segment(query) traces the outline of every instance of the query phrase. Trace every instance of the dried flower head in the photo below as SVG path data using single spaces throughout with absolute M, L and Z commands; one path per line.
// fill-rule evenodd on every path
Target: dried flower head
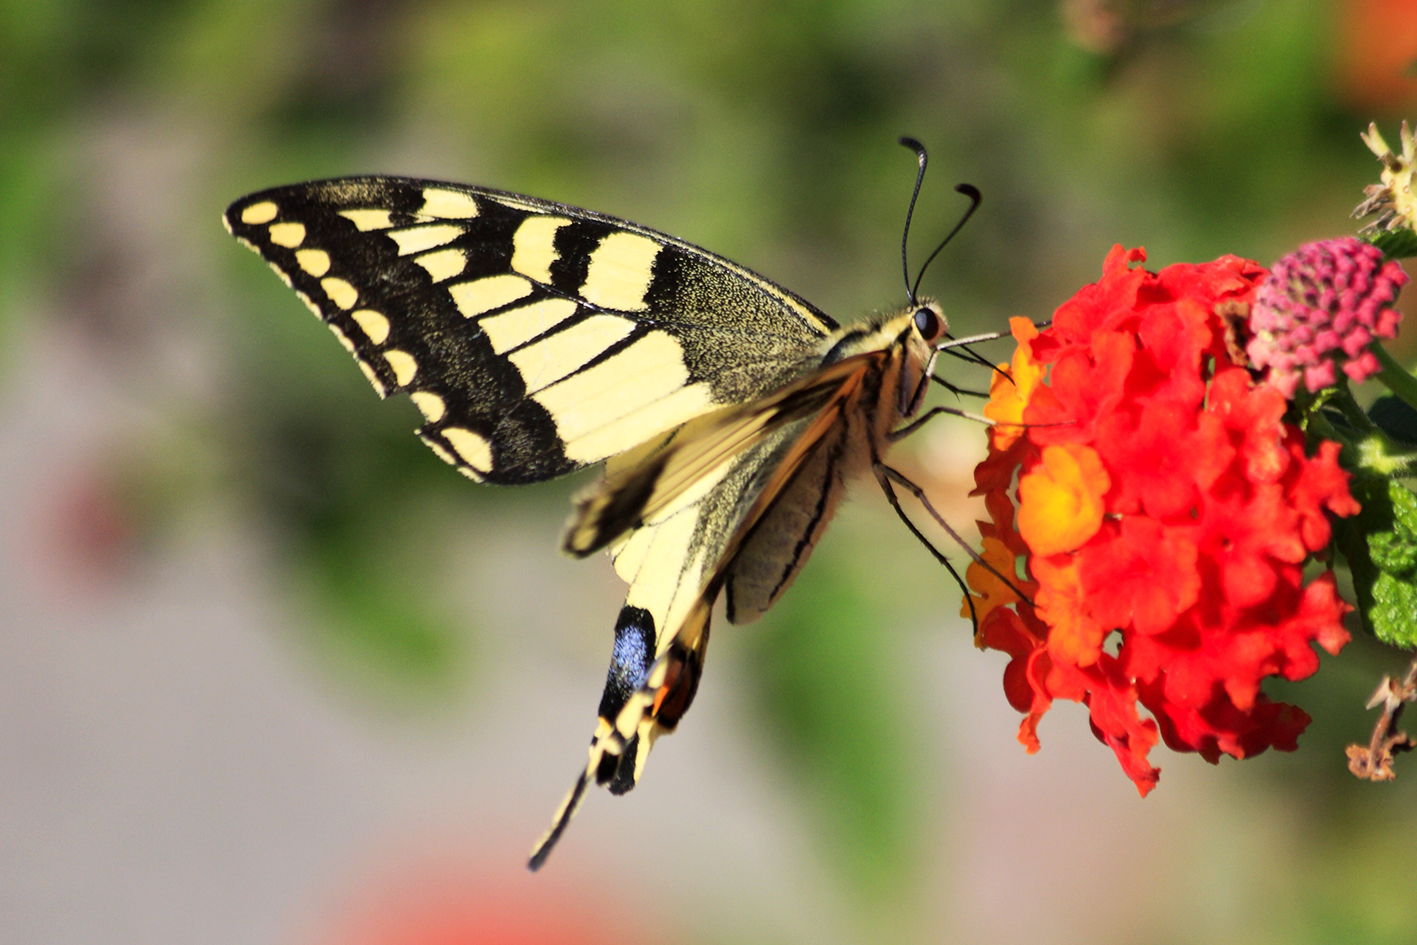
M 1396 261 L 1385 261 L 1381 250 L 1355 237 L 1347 237 L 1306 244 L 1275 263 L 1269 278 L 1257 291 L 1249 322 L 1252 339 L 1245 350 L 1255 368 L 1268 368 L 1268 383 L 1291 400 L 1301 377 L 1310 393 L 1335 384 L 1338 363 L 1352 380 L 1359 383 L 1380 370 L 1379 362 L 1368 346 L 1377 338 L 1395 338 L 1401 316 L 1392 306 L 1400 289 L 1409 279 Z
M 1417 230 L 1417 202 L 1412 191 L 1414 165 L 1417 161 L 1417 141 L 1405 120 L 1400 131 L 1402 150 L 1401 156 L 1394 153 L 1380 134 L 1375 123 L 1370 124 L 1368 132 L 1361 137 L 1384 165 L 1381 175 L 1382 185 L 1370 185 L 1364 189 L 1367 197 L 1353 212 L 1353 217 L 1359 218 L 1375 212 L 1381 213 L 1378 219 L 1366 225 L 1361 232 L 1371 232 L 1404 228 Z

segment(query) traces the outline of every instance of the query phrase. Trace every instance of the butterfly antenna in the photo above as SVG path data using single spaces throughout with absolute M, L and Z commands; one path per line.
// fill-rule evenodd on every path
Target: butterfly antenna
M 901 254 L 904 280 L 911 306 L 916 304 L 916 296 L 910 280 L 907 256 L 908 237 L 914 210 L 922 184 L 928 161 L 928 154 L 922 143 L 915 139 L 907 136 L 902 136 L 898 142 L 916 153 L 918 161 L 918 171 L 908 209 L 902 240 Z
M 913 285 L 909 290 L 910 300 L 914 302 L 919 285 L 928 267 L 949 242 L 962 228 L 978 208 L 982 200 L 982 193 L 974 186 L 967 183 L 960 183 L 955 188 L 956 192 L 963 194 L 971 200 L 971 204 L 955 226 L 930 255 L 922 267 Z M 920 186 L 917 180 L 917 193 Z M 923 157 L 921 171 L 923 176 Z

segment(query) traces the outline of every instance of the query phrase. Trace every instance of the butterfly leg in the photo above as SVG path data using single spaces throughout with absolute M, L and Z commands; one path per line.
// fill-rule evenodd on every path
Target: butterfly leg
M 903 510 L 892 484 L 893 479 L 907 488 L 934 513 L 922 489 L 896 470 L 877 460 L 873 464 L 873 471 L 889 503 L 909 530 L 947 570 L 965 594 L 970 607 L 972 624 L 977 628 L 978 624 L 972 597 L 963 581 L 946 556 L 937 549 L 923 534 Z M 978 558 L 956 533 L 935 513 L 935 517 L 946 529 L 953 538 L 973 556 Z
M 940 552 L 928 541 L 903 511 L 890 483 L 895 482 L 907 489 L 921 504 L 929 514 L 974 561 L 1005 583 L 1024 601 L 1032 606 L 1033 602 L 1009 577 L 999 572 L 996 568 L 974 551 L 933 506 L 923 489 L 898 471 L 876 459 L 873 463 L 873 471 L 889 502 L 909 529 L 947 569 L 966 594 L 973 618 L 974 614 L 973 601 L 959 575 Z
M 935 406 L 907 425 L 889 433 L 887 437 L 888 442 L 894 443 L 912 434 L 925 425 L 928 421 L 941 414 L 953 415 L 983 423 L 987 426 L 994 426 L 996 422 L 982 415 L 946 406 Z

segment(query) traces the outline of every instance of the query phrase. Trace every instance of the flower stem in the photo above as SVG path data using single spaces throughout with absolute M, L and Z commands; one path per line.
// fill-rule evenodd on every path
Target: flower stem
M 1401 366 L 1381 344 L 1375 344 L 1370 347 L 1383 368 L 1377 376 L 1394 394 L 1413 407 L 1417 409 L 1417 379 Z

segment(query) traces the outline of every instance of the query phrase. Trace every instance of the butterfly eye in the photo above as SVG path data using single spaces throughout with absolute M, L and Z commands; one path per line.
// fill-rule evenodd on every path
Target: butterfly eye
M 927 307 L 921 307 L 914 312 L 914 324 L 924 338 L 928 341 L 933 342 L 940 332 L 942 328 L 940 320 L 933 310 Z

